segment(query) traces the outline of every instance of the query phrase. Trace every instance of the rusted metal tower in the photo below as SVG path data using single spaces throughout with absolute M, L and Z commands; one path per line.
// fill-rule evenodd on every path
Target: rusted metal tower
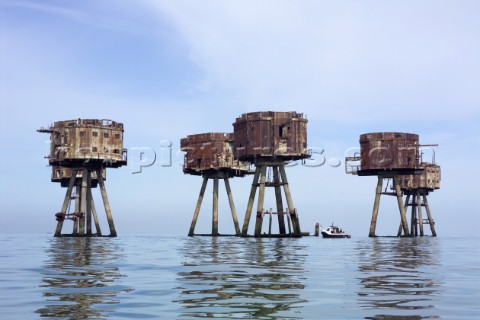
M 185 174 L 196 175 L 201 175 L 203 178 L 203 182 L 197 202 L 188 235 L 195 236 L 194 232 L 207 184 L 209 179 L 213 179 L 213 197 L 212 220 L 212 231 L 211 236 L 219 236 L 218 227 L 218 191 L 219 179 L 223 179 L 224 181 L 236 233 L 236 235 L 240 235 L 240 231 L 236 211 L 230 186 L 229 179 L 235 177 L 242 177 L 250 173 L 249 164 L 245 162 L 235 160 L 233 153 L 233 133 L 204 133 L 202 134 L 189 135 L 181 140 L 181 151 L 185 151 L 183 171 Z
M 360 137 L 360 156 L 346 157 L 346 172 L 360 176 L 377 176 L 378 180 L 369 234 L 370 237 L 374 237 L 375 233 L 381 195 L 391 195 L 396 196 L 400 213 L 401 225 L 405 236 L 410 236 L 405 209 L 402 199 L 402 193 L 401 186 L 399 182 L 399 176 L 422 174 L 424 170 L 420 163 L 419 139 L 417 134 L 394 132 L 381 132 L 377 133 L 362 134 Z M 382 191 L 383 181 L 390 178 L 393 182 L 393 192 Z
M 302 234 L 297 211 L 293 202 L 284 166 L 290 161 L 308 158 L 311 156 L 307 149 L 307 120 L 301 113 L 293 112 L 268 112 L 254 112 L 244 114 L 237 118 L 234 124 L 235 158 L 239 160 L 252 162 L 256 167 L 242 231 L 242 236 L 247 236 L 249 223 L 254 203 L 257 187 L 259 190 L 255 229 L 255 237 L 262 236 L 262 227 L 264 215 L 269 214 L 269 228 L 267 236 L 271 236 L 272 215 L 277 214 L 280 236 L 295 236 L 300 237 Z M 273 187 L 275 192 L 277 212 L 267 211 L 264 208 L 265 187 Z M 288 211 L 284 212 L 281 189 L 282 185 L 288 207 Z M 267 169 L 273 173 L 273 180 L 267 182 Z M 288 234 L 285 225 L 285 216 L 287 217 L 288 227 Z
M 49 129 L 43 128 L 36 131 L 44 133 L 50 133 L 50 146 L 49 163 L 52 167 L 52 182 L 60 182 L 62 187 L 67 187 L 65 198 L 60 212 L 55 215 L 58 222 L 55 232 L 55 236 L 62 236 L 62 228 L 65 220 L 73 220 L 74 224 L 71 236 L 102 236 L 92 195 L 91 189 L 99 185 L 110 230 L 110 237 L 117 236 L 104 183 L 106 176 L 106 168 L 117 168 L 127 164 L 126 150 L 123 146 L 123 124 L 109 120 L 87 119 L 78 119 L 55 122 Z M 70 201 L 75 199 L 75 209 L 74 213 L 69 213 Z M 92 214 L 95 221 L 96 233 L 92 233 Z M 71 196 L 75 187 L 75 197 Z
M 422 162 L 420 166 L 424 168 L 423 173 L 416 175 L 400 175 L 399 180 L 400 188 L 406 196 L 405 203 L 405 207 L 408 212 L 408 207 L 411 207 L 410 229 L 412 236 L 424 236 L 424 224 L 428 224 L 431 230 L 432 236 L 436 236 L 435 223 L 432 217 L 427 197 L 429 193 L 440 188 L 441 173 L 440 166 L 433 163 Z M 427 219 L 423 219 L 422 214 L 422 207 L 425 207 L 427 215 Z M 399 227 L 397 236 L 401 236 L 403 228 Z

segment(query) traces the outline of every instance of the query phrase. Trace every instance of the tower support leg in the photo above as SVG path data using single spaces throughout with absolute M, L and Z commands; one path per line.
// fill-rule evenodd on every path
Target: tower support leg
M 375 233 L 378 214 L 380 201 L 381 194 L 383 183 L 383 177 L 379 176 L 378 178 L 376 190 L 376 194 L 374 204 L 372 215 L 371 224 L 370 223 L 369 237 L 376 237 Z
M 117 235 L 115 228 L 113 219 L 106 191 L 103 179 L 103 175 L 102 175 L 104 168 L 100 168 L 97 172 L 98 180 L 102 197 L 104 204 L 107 218 L 109 226 L 110 232 L 110 236 L 112 237 L 116 237 Z
M 403 205 L 402 198 L 402 194 L 399 183 L 398 184 L 398 179 L 399 178 L 395 177 L 393 179 L 393 183 L 395 187 L 398 205 L 399 206 L 401 218 L 403 229 L 405 236 L 410 236 L 410 234 L 408 228 L 408 223 L 406 217 L 405 209 Z
M 421 197 L 420 190 L 417 190 L 416 196 L 417 198 L 417 210 L 420 233 L 420 236 L 424 236 L 423 219 L 422 215 L 422 211 L 421 206 L 422 206 L 421 201 L 422 203 Z
M 91 202 L 91 209 L 95 225 L 97 235 L 100 236 L 102 235 L 100 226 L 96 210 L 94 202 L 92 195 L 91 189 L 90 187 L 88 194 L 89 197 Z
M 279 168 L 284 190 L 287 203 L 292 220 L 293 229 L 294 235 L 299 236 L 301 236 L 301 230 L 297 212 L 294 205 L 289 186 L 285 170 L 285 164 L 280 164 Z
M 234 224 L 235 230 L 236 235 L 239 236 L 240 234 L 240 230 L 237 215 L 235 207 L 231 190 L 228 178 L 224 178 L 225 186 L 228 198 Z
M 289 209 L 287 206 L 286 211 L 286 217 L 288 225 L 288 234 L 292 234 L 292 226 L 291 215 L 289 213 Z
M 79 232 L 80 235 L 83 236 L 85 235 L 85 223 L 87 212 L 87 199 L 88 171 L 87 169 L 83 169 L 82 173 L 81 192 L 80 210 L 83 214 L 80 219 Z
M 92 207 L 91 186 L 91 172 L 89 169 L 87 172 L 87 183 L 86 204 L 86 222 L 87 228 L 86 232 L 87 236 L 92 236 Z
M 81 191 L 81 181 L 79 181 L 76 183 L 75 190 L 76 190 L 75 195 L 75 213 L 79 213 L 80 211 L 80 207 L 81 197 L 80 199 Z M 73 230 L 73 234 L 78 236 L 79 230 L 80 217 L 76 216 L 74 217 Z
M 208 178 L 204 177 L 203 180 L 202 186 L 200 192 L 197 202 L 194 214 L 189 231 L 188 236 L 192 236 L 194 235 L 194 231 L 197 221 L 201 206 L 208 181 Z
M 257 237 L 261 235 L 261 231 L 262 227 L 264 211 L 263 205 L 264 205 L 265 188 L 266 176 L 266 165 L 262 165 L 260 166 L 261 174 L 260 179 L 259 194 L 257 206 L 257 213 L 256 218 L 255 231 L 254 235 Z
M 259 166 L 257 166 L 255 172 L 252 184 L 252 186 L 246 211 L 244 222 L 242 230 L 242 236 L 247 236 L 248 232 L 249 221 L 251 216 L 252 211 L 255 198 L 256 191 L 258 184 L 258 180 L 261 171 Z
M 64 200 L 61 210 L 61 213 L 66 214 L 67 209 L 70 202 L 71 198 L 72 191 L 75 183 L 76 174 L 77 170 L 72 170 L 72 175 L 69 181 L 69 183 Z M 54 236 L 57 237 L 61 236 L 61 232 L 63 225 L 63 220 L 61 220 L 57 222 L 56 230 L 55 231 Z
M 414 237 L 418 236 L 418 232 L 417 225 L 418 227 L 417 220 L 417 207 L 418 201 L 416 193 L 415 193 L 412 198 L 413 198 L 411 210 L 411 217 L 410 226 L 411 236 Z
M 275 188 L 275 193 L 277 209 L 278 222 L 279 226 L 279 233 L 282 235 L 286 234 L 285 221 L 283 213 L 283 205 L 282 198 L 280 181 L 279 172 L 278 166 L 274 166 L 273 169 L 273 176 Z
M 271 236 L 272 232 L 272 222 L 273 216 L 272 218 L 273 212 L 272 214 L 272 209 L 270 209 L 269 214 L 269 222 L 268 235 Z
M 214 177 L 213 196 L 213 204 L 212 217 L 212 236 L 218 236 L 218 186 L 218 177 Z
M 410 194 L 409 193 L 406 197 L 406 199 L 404 205 L 405 210 L 408 210 L 409 202 L 410 198 Z M 401 221 L 400 220 L 399 228 L 397 233 L 397 237 L 400 237 L 402 234 L 403 226 Z
M 428 219 L 432 234 L 433 238 L 437 236 L 435 228 L 434 221 L 432 218 L 426 194 L 424 192 L 423 194 L 423 198 L 425 207 L 427 214 Z

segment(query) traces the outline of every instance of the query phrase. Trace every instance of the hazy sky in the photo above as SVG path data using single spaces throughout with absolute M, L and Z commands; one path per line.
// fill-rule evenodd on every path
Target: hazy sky
M 380 131 L 418 132 L 422 144 L 438 143 L 435 160 L 442 166 L 442 188 L 428 197 L 439 235 L 477 234 L 480 224 L 478 204 L 480 172 L 476 165 L 480 151 L 480 2 L 475 0 L 327 1 L 162 1 L 150 0 L 56 1 L 0 0 L 0 136 L 2 176 L 0 186 L 0 233 L 53 232 L 55 227 L 54 213 L 60 210 L 66 189 L 50 182 L 50 168 L 45 165 L 49 136 L 35 131 L 59 120 L 86 118 L 111 119 L 125 124 L 125 145 L 129 150 L 129 166 L 108 171 L 106 184 L 118 233 L 187 233 L 201 184 L 201 178 L 182 174 L 178 140 L 186 135 L 205 132 L 230 132 L 236 117 L 251 111 L 296 111 L 305 113 L 308 118 L 308 143 L 318 153 L 312 163 L 326 163 L 318 167 L 295 166 L 287 171 L 303 231 L 313 231 L 315 221 L 328 226 L 332 221 L 356 235 L 368 235 L 376 178 L 345 175 L 343 159 L 349 148 L 358 147 L 359 134 Z M 377 234 L 396 235 L 399 217 L 395 199 L 383 197 L 381 203 Z M 239 221 L 243 222 L 252 177 L 231 180 Z M 138 174 L 131 174 L 139 160 L 137 148 L 148 148 L 156 153 L 158 161 Z M 209 232 L 211 224 L 211 183 L 200 214 L 197 232 Z M 224 189 L 221 183 L 220 204 L 220 232 L 232 232 L 233 228 Z M 266 209 L 275 206 L 272 190 L 264 202 Z M 170 166 L 167 147 L 171 141 L 172 161 Z M 98 190 L 94 190 L 97 207 L 101 208 Z M 67 222 L 63 232 L 70 232 L 72 224 Z M 425 151 L 425 160 L 430 160 L 432 151 Z

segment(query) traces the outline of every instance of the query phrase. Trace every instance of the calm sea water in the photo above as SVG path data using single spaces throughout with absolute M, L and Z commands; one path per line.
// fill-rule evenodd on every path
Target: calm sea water
M 55 238 L 50 235 L 0 235 L 0 319 L 35 319 L 41 317 L 71 319 L 137 318 L 168 319 L 216 318 L 223 319 L 421 319 L 425 318 L 456 319 L 480 319 L 480 259 L 479 238 L 374 238 L 326 239 L 311 237 L 296 239 L 264 239 L 225 237 L 221 238 L 174 236 L 145 236 L 123 235 L 117 238 Z

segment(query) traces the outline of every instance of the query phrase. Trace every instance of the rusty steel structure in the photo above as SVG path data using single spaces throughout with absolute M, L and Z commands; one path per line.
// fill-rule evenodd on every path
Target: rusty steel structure
M 428 194 L 440 188 L 441 172 L 440 166 L 433 163 L 423 162 L 419 165 L 424 168 L 423 173 L 419 174 L 401 175 L 399 177 L 399 184 L 402 191 L 406 197 L 404 205 L 408 212 L 408 207 L 411 207 L 410 224 L 411 236 L 424 236 L 424 224 L 429 224 L 432 236 L 436 236 L 435 223 L 432 217 L 430 207 L 428 201 Z M 426 209 L 427 216 L 426 220 L 422 217 L 422 207 Z M 396 236 L 401 236 L 404 228 L 400 227 Z
M 40 128 L 38 132 L 50 134 L 50 152 L 47 157 L 52 168 L 51 182 L 57 182 L 67 189 L 61 211 L 55 214 L 57 222 L 55 236 L 69 235 L 74 236 L 101 236 L 102 234 L 91 190 L 99 185 L 110 231 L 109 236 L 113 237 L 117 236 L 104 182 L 106 178 L 106 168 L 117 168 L 127 164 L 127 153 L 123 146 L 123 124 L 109 120 L 101 119 L 76 119 L 64 121 L 57 121 L 48 128 Z M 63 225 L 65 220 L 73 220 L 73 230 L 71 234 L 62 234 Z M 75 199 L 74 212 L 71 212 L 70 202 Z M 96 233 L 92 233 L 92 216 L 95 224 Z
M 51 182 L 56 182 L 61 184 L 61 187 L 68 187 L 69 182 L 72 175 L 72 169 L 68 167 L 56 166 L 52 166 Z M 98 185 L 98 181 L 97 172 L 93 171 L 91 175 L 91 187 L 95 189 Z M 75 185 L 81 183 L 82 177 L 82 171 L 77 171 L 75 181 Z M 106 170 L 102 170 L 103 177 L 103 181 L 106 181 Z
M 359 176 L 384 174 L 388 175 L 389 171 L 397 173 L 413 173 L 421 169 L 419 161 L 420 157 L 419 144 L 419 138 L 417 134 L 394 132 L 382 132 L 376 133 L 361 134 L 360 138 L 360 155 L 361 165 L 358 171 Z
M 405 207 L 403 202 L 402 183 L 406 184 L 399 177 L 413 177 L 424 174 L 425 169 L 420 160 L 421 156 L 420 149 L 419 138 L 417 134 L 397 132 L 380 132 L 376 133 L 369 133 L 360 135 L 360 153 L 352 157 L 347 157 L 345 163 L 346 169 L 346 173 L 362 176 L 378 176 L 375 199 L 370 227 L 369 236 L 374 237 L 375 233 L 381 195 L 389 195 L 396 196 L 400 213 L 401 227 L 404 236 L 414 236 L 409 231 Z M 393 192 L 381 191 L 385 180 L 391 180 Z
M 101 163 L 103 166 L 115 168 L 120 167 L 126 164 L 126 151 L 123 147 L 123 124 L 109 120 L 89 119 L 78 119 L 74 120 L 60 121 L 54 123 L 50 128 L 46 129 L 42 128 L 37 131 L 41 132 L 50 133 L 50 140 L 51 138 L 49 161 L 50 165 L 58 165 L 66 167 L 73 167 L 84 166 L 84 164 Z
M 272 215 L 276 214 L 278 219 L 279 236 L 302 236 L 297 210 L 293 202 L 285 170 L 285 166 L 288 161 L 304 159 L 311 156 L 307 146 L 307 120 L 302 113 L 292 112 L 278 112 L 268 111 L 264 112 L 254 112 L 243 114 L 233 122 L 235 147 L 235 159 L 252 162 L 255 166 L 255 171 L 241 236 L 248 236 L 248 229 L 257 189 L 259 189 L 254 237 L 262 236 L 262 228 L 264 216 L 269 214 L 269 227 L 267 236 L 273 236 L 271 231 L 272 221 Z M 277 212 L 268 211 L 264 209 L 265 187 L 274 187 L 275 193 Z M 284 211 L 282 196 L 282 186 L 287 202 L 288 208 Z M 273 173 L 273 179 L 267 179 L 267 171 Z M 288 233 L 285 224 L 285 216 L 287 217 Z
M 423 162 L 419 165 L 424 169 L 422 174 L 399 175 L 399 182 L 401 190 L 406 194 L 411 193 L 412 190 L 420 189 L 424 189 L 429 192 L 433 192 L 435 190 L 440 189 L 441 171 L 440 166 L 432 163 L 427 162 Z
M 203 200 L 204 194 L 209 180 L 213 179 L 212 231 L 211 236 L 220 236 L 218 229 L 218 198 L 219 180 L 223 178 L 227 194 L 230 207 L 236 235 L 240 235 L 240 230 L 232 193 L 230 186 L 229 179 L 235 177 L 242 177 L 251 173 L 249 163 L 235 159 L 233 154 L 234 146 L 233 133 L 215 133 L 207 133 L 190 135 L 180 140 L 181 150 L 185 152 L 183 170 L 184 174 L 198 175 L 203 177 L 203 181 L 191 224 L 188 235 L 193 236 Z
M 235 156 L 238 159 L 253 162 L 258 158 L 278 159 L 283 161 L 304 159 L 310 157 L 307 147 L 307 120 L 301 113 L 293 112 L 255 112 L 243 114 L 237 118 L 234 124 Z

